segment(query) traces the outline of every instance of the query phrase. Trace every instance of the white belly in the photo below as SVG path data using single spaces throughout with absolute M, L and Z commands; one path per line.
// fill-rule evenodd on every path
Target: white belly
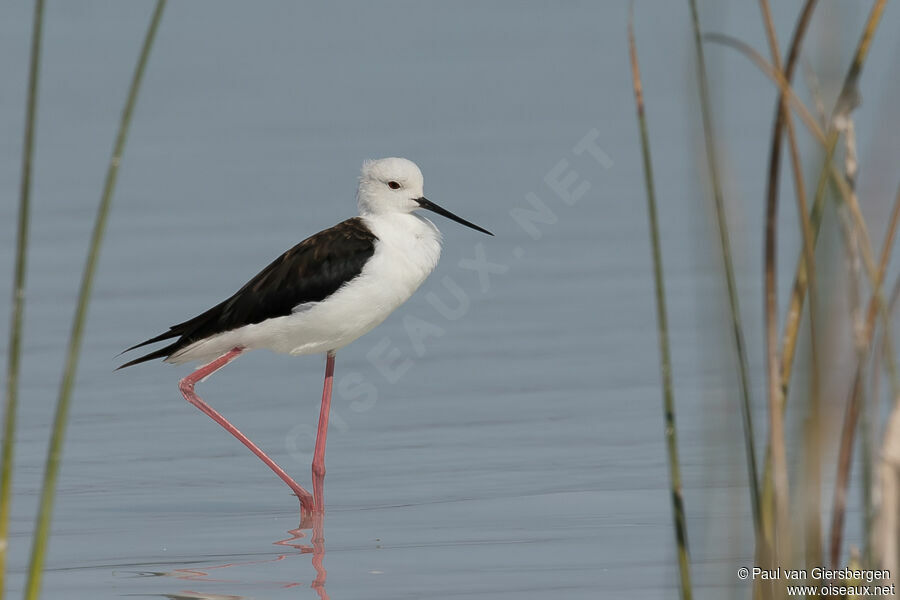
M 409 214 L 364 216 L 367 225 L 378 238 L 373 256 L 367 261 L 360 274 L 323 301 L 299 305 L 291 315 L 275 318 L 220 334 L 193 344 L 171 357 L 168 361 L 178 363 L 196 360 L 210 360 L 235 347 L 250 349 L 268 349 L 276 352 L 295 354 L 315 354 L 338 350 L 373 329 L 416 291 L 435 267 L 440 255 L 440 233 L 429 220 Z

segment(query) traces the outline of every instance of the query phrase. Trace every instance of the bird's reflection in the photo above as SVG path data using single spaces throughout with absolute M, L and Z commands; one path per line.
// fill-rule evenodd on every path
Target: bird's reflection
M 311 562 L 317 575 L 311 585 L 322 600 L 330 599 L 325 588 L 327 573 L 323 563 L 325 554 L 325 543 L 323 526 L 324 518 L 322 513 L 314 514 L 304 513 L 298 528 L 288 531 L 291 537 L 274 542 L 275 545 L 286 546 L 300 550 L 300 554 L 312 554 Z M 309 539 L 312 544 L 304 544 L 292 543 L 307 536 L 302 532 L 306 529 L 310 531 Z M 279 560 L 288 555 L 282 555 L 274 560 Z
M 224 578 L 219 575 L 225 570 L 234 567 L 271 563 L 302 555 L 311 555 L 311 562 L 316 574 L 310 586 L 317 594 L 321 600 L 330 600 L 325 587 L 327 574 L 324 564 L 325 550 L 325 543 L 323 525 L 324 518 L 322 514 L 302 514 L 299 527 L 287 531 L 290 537 L 273 542 L 274 545 L 283 546 L 293 550 L 269 559 L 250 561 L 233 562 L 201 568 L 184 568 L 158 574 L 186 581 L 196 581 L 222 583 L 238 583 L 245 584 L 250 582 Z M 167 594 L 163 597 L 173 600 L 244 600 L 244 596 L 205 593 L 188 590 L 183 590 L 174 594 Z M 303 587 L 304 581 L 274 581 L 266 583 L 283 588 Z

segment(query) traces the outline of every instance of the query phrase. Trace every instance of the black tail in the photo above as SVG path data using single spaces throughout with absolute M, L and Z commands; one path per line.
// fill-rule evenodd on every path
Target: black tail
M 182 334 L 176 331 L 176 327 L 172 327 L 169 331 L 144 341 L 128 348 L 121 353 L 124 353 L 151 344 L 168 339 L 181 336 Z
M 164 347 L 121 365 L 117 370 L 155 359 L 167 357 L 192 343 L 216 333 L 220 333 L 232 327 L 222 328 L 219 323 L 223 312 L 228 306 L 232 299 L 229 299 L 193 318 L 181 323 L 172 326 L 165 332 L 135 345 L 123 351 L 127 352 L 147 345 L 174 338 L 179 338 L 172 343 Z
M 118 370 L 144 362 L 160 358 L 166 358 L 179 348 L 180 340 L 169 345 L 144 355 L 119 366 L 116 370 Z M 128 349 L 131 350 L 153 342 L 179 335 L 177 334 L 164 334 Z
M 207 324 L 218 316 L 222 305 L 218 305 L 202 314 L 189 320 L 170 327 L 168 331 L 125 349 L 123 353 L 168 339 L 177 338 L 173 343 L 119 366 L 116 370 L 118 370 L 144 362 L 160 358 L 165 358 L 205 336 L 202 331 L 198 334 L 199 328 Z
M 216 315 L 220 307 L 218 306 L 202 314 L 189 320 L 170 327 L 168 331 L 151 338 L 128 348 L 123 353 L 148 345 L 172 338 L 179 338 L 174 342 L 164 347 L 121 365 L 116 370 L 158 358 L 165 358 L 196 340 L 193 334 L 197 328 L 205 323 L 212 317 Z

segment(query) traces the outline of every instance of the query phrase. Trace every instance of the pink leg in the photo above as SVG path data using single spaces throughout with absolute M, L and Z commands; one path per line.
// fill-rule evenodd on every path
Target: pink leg
M 244 348 L 236 347 L 212 362 L 199 368 L 179 382 L 179 388 L 185 399 L 211 418 L 241 442 L 258 457 L 293 490 L 300 500 L 301 507 L 305 512 L 314 510 L 313 499 L 312 495 L 299 485 L 278 465 L 256 445 L 225 418 L 202 400 L 194 391 L 194 387 L 197 382 L 201 381 L 226 365 L 244 352 Z
M 312 465 L 313 490 L 315 498 L 315 505 L 319 511 L 324 511 L 324 492 L 325 456 L 326 442 L 330 411 L 335 354 L 330 351 L 327 355 L 324 385 L 313 460 Z

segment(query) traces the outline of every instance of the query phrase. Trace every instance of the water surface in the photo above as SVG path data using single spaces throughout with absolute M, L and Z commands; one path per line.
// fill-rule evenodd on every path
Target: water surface
M 47 598 L 389 598 L 673 597 L 677 581 L 663 437 L 646 216 L 626 50 L 626 3 L 366 3 L 302 7 L 290 2 L 234 3 L 170 2 L 151 60 L 124 161 L 92 304 L 65 451 L 44 590 Z M 381 327 L 338 354 L 322 541 L 299 525 L 296 500 L 259 461 L 181 398 L 175 384 L 188 370 L 155 363 L 114 373 L 117 352 L 219 302 L 287 247 L 355 213 L 355 178 L 364 157 L 404 155 L 421 164 L 429 198 L 498 234 L 491 239 L 441 219 L 446 251 L 424 288 Z M 746 595 L 733 573 L 752 556 L 738 415 L 716 247 L 702 177 L 687 7 L 683 3 L 639 2 L 637 25 L 659 187 L 685 486 L 698 598 Z M 23 584 L 48 433 L 77 283 L 121 104 L 152 4 L 84 1 L 48 4 L 40 102 L 21 412 L 18 426 L 9 592 L 16 598 Z M 754 381 L 762 382 L 760 231 L 764 160 L 774 94 L 745 60 L 723 49 L 709 49 L 720 130 L 728 144 L 732 216 Z M 244 430 L 301 482 L 307 483 L 324 357 L 291 358 L 259 352 L 243 357 L 198 388 L 200 394 Z M 0 7 L 0 187 L 0 248 L 13 248 L 30 10 L 26 1 Z M 879 108 L 897 103 L 898 88 L 888 59 L 896 54 L 896 37 L 878 37 L 864 82 L 865 110 L 858 124 L 864 159 L 897 151 L 897 123 L 878 123 Z M 706 26 L 766 47 L 755 4 L 700 3 Z M 552 188 L 569 173 L 590 188 L 568 201 Z M 537 197 L 553 215 L 523 228 L 522 211 Z M 798 3 L 778 3 L 779 33 L 787 37 Z M 783 272 L 792 267 L 799 241 L 786 234 Z M 0 256 L 0 282 L 11 281 L 12 252 Z M 861 193 L 875 194 L 882 182 L 863 173 Z M 900 13 L 889 9 L 882 28 L 897 32 Z M 604 161 L 584 149 L 587 139 L 603 150 Z M 825 3 L 851 24 L 863 19 Z M 8 293 L 2 293 L 0 314 L 8 314 Z

